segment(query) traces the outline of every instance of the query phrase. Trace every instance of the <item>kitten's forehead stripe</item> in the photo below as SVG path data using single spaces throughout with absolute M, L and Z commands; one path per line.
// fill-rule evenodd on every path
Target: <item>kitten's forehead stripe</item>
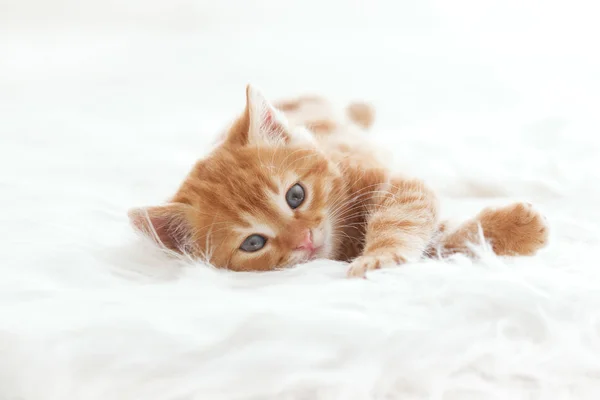
M 272 225 L 263 222 L 254 216 L 246 214 L 242 218 L 247 222 L 247 226 L 243 228 L 239 227 L 234 228 L 234 230 L 241 233 L 241 234 L 248 235 L 256 233 L 267 236 L 272 238 L 277 236 L 277 232 Z
M 259 179 L 261 184 L 265 187 L 272 192 L 277 192 L 278 188 L 276 184 L 273 180 L 273 179 L 267 176 L 258 175 L 258 179 Z
M 277 216 L 274 215 L 274 218 L 282 221 L 289 218 L 293 217 L 293 210 L 290 208 L 285 199 L 285 195 L 283 195 L 279 193 L 273 193 L 270 195 L 269 204 L 272 208 Z
M 265 201 L 265 206 L 257 210 L 257 214 L 264 220 L 271 221 L 273 225 L 280 227 L 285 226 L 285 218 L 281 214 L 278 208 L 273 206 Z

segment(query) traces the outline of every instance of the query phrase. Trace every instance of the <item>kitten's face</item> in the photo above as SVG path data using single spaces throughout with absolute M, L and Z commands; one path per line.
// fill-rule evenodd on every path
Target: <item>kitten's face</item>
M 331 212 L 330 208 L 339 192 L 339 179 L 329 161 L 315 150 L 301 146 L 279 147 L 249 147 L 221 148 L 209 158 L 199 163 L 184 184 L 174 200 L 189 205 L 199 211 L 193 220 L 193 228 L 197 232 L 195 240 L 196 244 L 213 265 L 237 270 L 265 270 L 292 265 L 314 258 L 332 257 L 333 247 Z
M 245 112 L 229 131 L 223 144 L 208 157 L 198 162 L 169 205 L 133 210 L 130 214 L 133 224 L 172 250 L 183 251 L 206 260 L 215 266 L 241 271 L 269 270 L 289 266 L 316 258 L 332 258 L 336 249 L 331 215 L 341 197 L 342 184 L 339 170 L 317 148 L 309 133 L 302 128 L 288 126 L 283 117 L 267 103 L 261 95 L 249 88 L 247 92 L 247 106 Z

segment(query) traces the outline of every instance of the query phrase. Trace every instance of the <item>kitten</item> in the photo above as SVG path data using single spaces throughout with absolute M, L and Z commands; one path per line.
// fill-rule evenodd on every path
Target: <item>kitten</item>
M 373 123 L 373 111 L 368 105 L 360 103 L 351 104 L 344 115 L 336 116 L 331 106 L 320 97 L 306 97 L 271 105 L 255 87 L 247 86 L 245 110 L 227 131 L 214 151 L 195 165 L 171 201 L 164 205 L 130 210 L 129 215 L 133 226 L 168 249 L 207 261 L 215 266 L 238 271 L 264 271 L 287 267 L 316 258 L 350 261 L 348 276 L 363 277 L 367 271 L 415 261 L 425 256 L 445 256 L 456 252 L 469 253 L 469 242 L 478 242 L 480 230 L 498 255 L 532 255 L 547 242 L 547 228 L 543 217 L 527 204 L 520 203 L 497 209 L 486 209 L 472 219 L 451 230 L 438 220 L 438 207 L 435 193 L 420 180 L 392 173 L 358 135 Z

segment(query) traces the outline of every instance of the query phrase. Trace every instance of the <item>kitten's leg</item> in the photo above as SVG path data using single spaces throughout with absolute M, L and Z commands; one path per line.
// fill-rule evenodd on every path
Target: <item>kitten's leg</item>
M 363 129 L 367 129 L 373 124 L 375 116 L 375 112 L 373 108 L 370 104 L 364 102 L 358 101 L 350 103 L 344 110 L 337 110 L 332 103 L 323 97 L 319 96 L 315 96 L 306 95 L 300 97 L 278 101 L 274 103 L 275 107 L 283 112 L 291 123 L 305 126 L 317 135 L 329 135 L 337 132 L 341 133 L 346 132 L 344 128 L 347 120 Z
M 448 230 L 443 223 L 440 227 L 440 234 L 439 239 L 430 254 L 444 257 L 457 253 L 461 253 L 474 256 L 469 247 L 469 243 L 481 243 L 480 226 L 484 237 L 491 245 L 495 254 L 503 256 L 532 255 L 547 244 L 548 236 L 548 228 L 543 216 L 529 204 L 523 203 L 516 203 L 505 207 L 495 209 L 491 208 L 484 209 L 475 217 L 461 224 L 457 229 Z
M 351 263 L 348 275 L 352 277 L 364 277 L 366 271 L 395 265 L 410 261 L 418 260 L 422 255 L 438 226 L 437 215 L 437 200 L 433 192 L 420 180 L 402 179 L 397 178 L 392 180 L 379 191 L 374 194 L 374 206 L 368 218 L 365 239 L 365 245 L 362 255 Z

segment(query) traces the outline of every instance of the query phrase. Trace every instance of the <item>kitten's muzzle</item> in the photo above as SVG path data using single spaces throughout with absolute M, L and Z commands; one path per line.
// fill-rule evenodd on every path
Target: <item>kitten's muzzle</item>
M 314 259 L 323 246 L 322 244 L 314 242 L 313 237 L 312 230 L 308 229 L 302 234 L 302 239 L 295 249 L 295 250 L 300 251 L 305 251 L 307 254 L 306 259 Z
M 296 250 L 307 250 L 312 252 L 315 250 L 312 235 L 312 233 L 310 229 L 306 229 L 303 233 L 300 241 L 297 245 L 295 249 Z

